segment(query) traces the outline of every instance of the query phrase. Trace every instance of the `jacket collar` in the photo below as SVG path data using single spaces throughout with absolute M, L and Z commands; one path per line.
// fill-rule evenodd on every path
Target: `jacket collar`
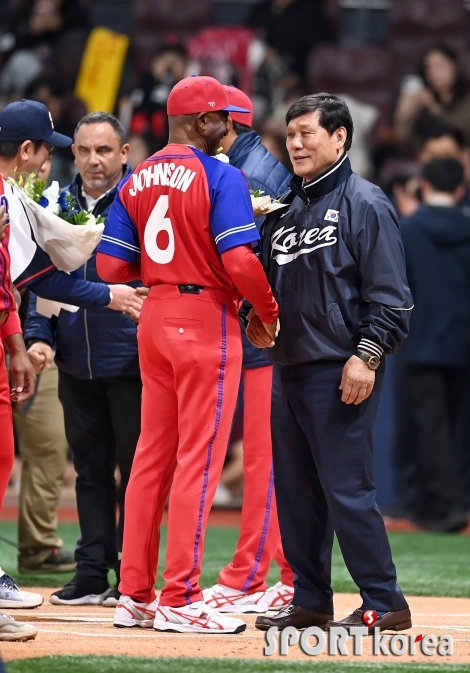
M 227 153 L 227 156 L 234 162 L 240 160 L 240 158 L 248 154 L 261 144 L 261 138 L 255 131 L 251 131 L 242 134 L 238 136 Z
M 81 175 L 77 173 L 68 188 L 68 190 L 76 199 L 81 209 L 86 211 L 87 207 L 85 199 L 83 198 L 82 191 L 83 181 Z M 123 171 L 122 176 L 118 184 L 107 193 L 105 198 L 99 202 L 100 210 L 104 208 L 113 201 L 121 180 L 131 174 L 132 170 L 128 163 L 123 166 Z
M 299 176 L 294 176 L 289 185 L 293 193 L 301 198 L 307 203 L 311 201 L 319 199 L 332 191 L 349 178 L 352 173 L 350 162 L 347 154 L 343 154 L 337 161 L 337 162 L 324 171 L 324 173 L 308 183 L 304 184 L 303 179 Z

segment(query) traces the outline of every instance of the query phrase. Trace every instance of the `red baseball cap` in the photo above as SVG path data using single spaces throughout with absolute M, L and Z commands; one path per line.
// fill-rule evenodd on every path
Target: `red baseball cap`
M 229 100 L 222 84 L 214 78 L 207 76 L 197 76 L 193 75 L 182 80 L 174 86 L 169 95 L 167 103 L 167 113 L 171 116 L 177 115 L 194 114 L 203 112 L 222 111 L 241 113 L 250 113 L 249 109 L 233 106 L 229 104 Z
M 249 114 L 239 114 L 235 112 L 230 112 L 230 117 L 233 121 L 252 127 L 253 117 L 253 105 L 251 100 L 244 92 L 232 85 L 228 86 L 224 86 L 230 104 L 234 104 L 243 108 L 247 108 L 249 110 Z

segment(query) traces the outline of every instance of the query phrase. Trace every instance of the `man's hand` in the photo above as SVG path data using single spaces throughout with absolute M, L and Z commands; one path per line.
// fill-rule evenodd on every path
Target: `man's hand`
M 250 342 L 255 346 L 259 348 L 273 347 L 275 344 L 275 340 L 278 335 L 280 328 L 279 319 L 270 324 L 262 322 L 254 310 L 252 308 L 247 317 L 249 322 L 246 330 L 246 334 Z
M 42 342 L 36 342 L 28 349 L 27 353 L 35 371 L 36 375 L 41 374 L 45 367 L 49 368 L 51 366 L 53 357 L 53 351 L 49 344 Z
M 108 306 L 111 309 L 120 311 L 129 315 L 131 311 L 139 314 L 142 307 L 143 301 L 144 298 L 137 292 L 137 290 L 127 285 L 120 285 L 118 284 L 109 286 L 111 292 L 114 298 Z
M 6 225 L 8 218 L 5 207 L 3 204 L 1 207 L 0 205 L 0 243 L 3 241 L 6 235 Z
M 139 323 L 140 321 L 140 309 L 138 312 L 134 309 L 130 309 L 124 312 L 127 316 L 131 318 L 134 322 Z M 148 296 L 149 292 L 149 288 L 144 287 L 136 288 L 136 294 L 144 298 Z
M 375 381 L 375 372 L 369 369 L 367 365 L 357 356 L 353 355 L 346 363 L 343 369 L 342 378 L 339 388 L 342 392 L 341 400 L 347 404 L 359 404 L 369 397 L 372 391 Z
M 28 399 L 33 396 L 36 383 L 36 376 L 34 369 L 26 352 L 22 334 L 17 333 L 7 337 L 4 341 L 5 345 L 11 356 L 11 371 L 12 377 L 11 400 L 19 404 L 23 403 Z

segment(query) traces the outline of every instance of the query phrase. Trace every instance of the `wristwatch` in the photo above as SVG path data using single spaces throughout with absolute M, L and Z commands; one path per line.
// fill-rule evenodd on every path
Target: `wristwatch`
M 377 370 L 380 365 L 381 359 L 377 356 L 373 355 L 369 355 L 361 351 L 356 351 L 355 355 L 364 362 L 365 362 L 369 369 L 373 370 L 373 371 Z

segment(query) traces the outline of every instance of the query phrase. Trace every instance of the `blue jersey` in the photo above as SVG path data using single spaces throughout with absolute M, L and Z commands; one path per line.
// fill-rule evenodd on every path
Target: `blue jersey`
M 170 144 L 139 165 L 131 176 L 123 181 L 110 212 L 98 251 L 134 263 L 140 262 L 142 280 L 146 286 L 161 284 L 194 284 L 212 288 L 233 290 L 233 283 L 222 262 L 221 253 L 239 245 L 254 244 L 259 240 L 248 188 L 239 170 L 204 154 L 193 147 Z

